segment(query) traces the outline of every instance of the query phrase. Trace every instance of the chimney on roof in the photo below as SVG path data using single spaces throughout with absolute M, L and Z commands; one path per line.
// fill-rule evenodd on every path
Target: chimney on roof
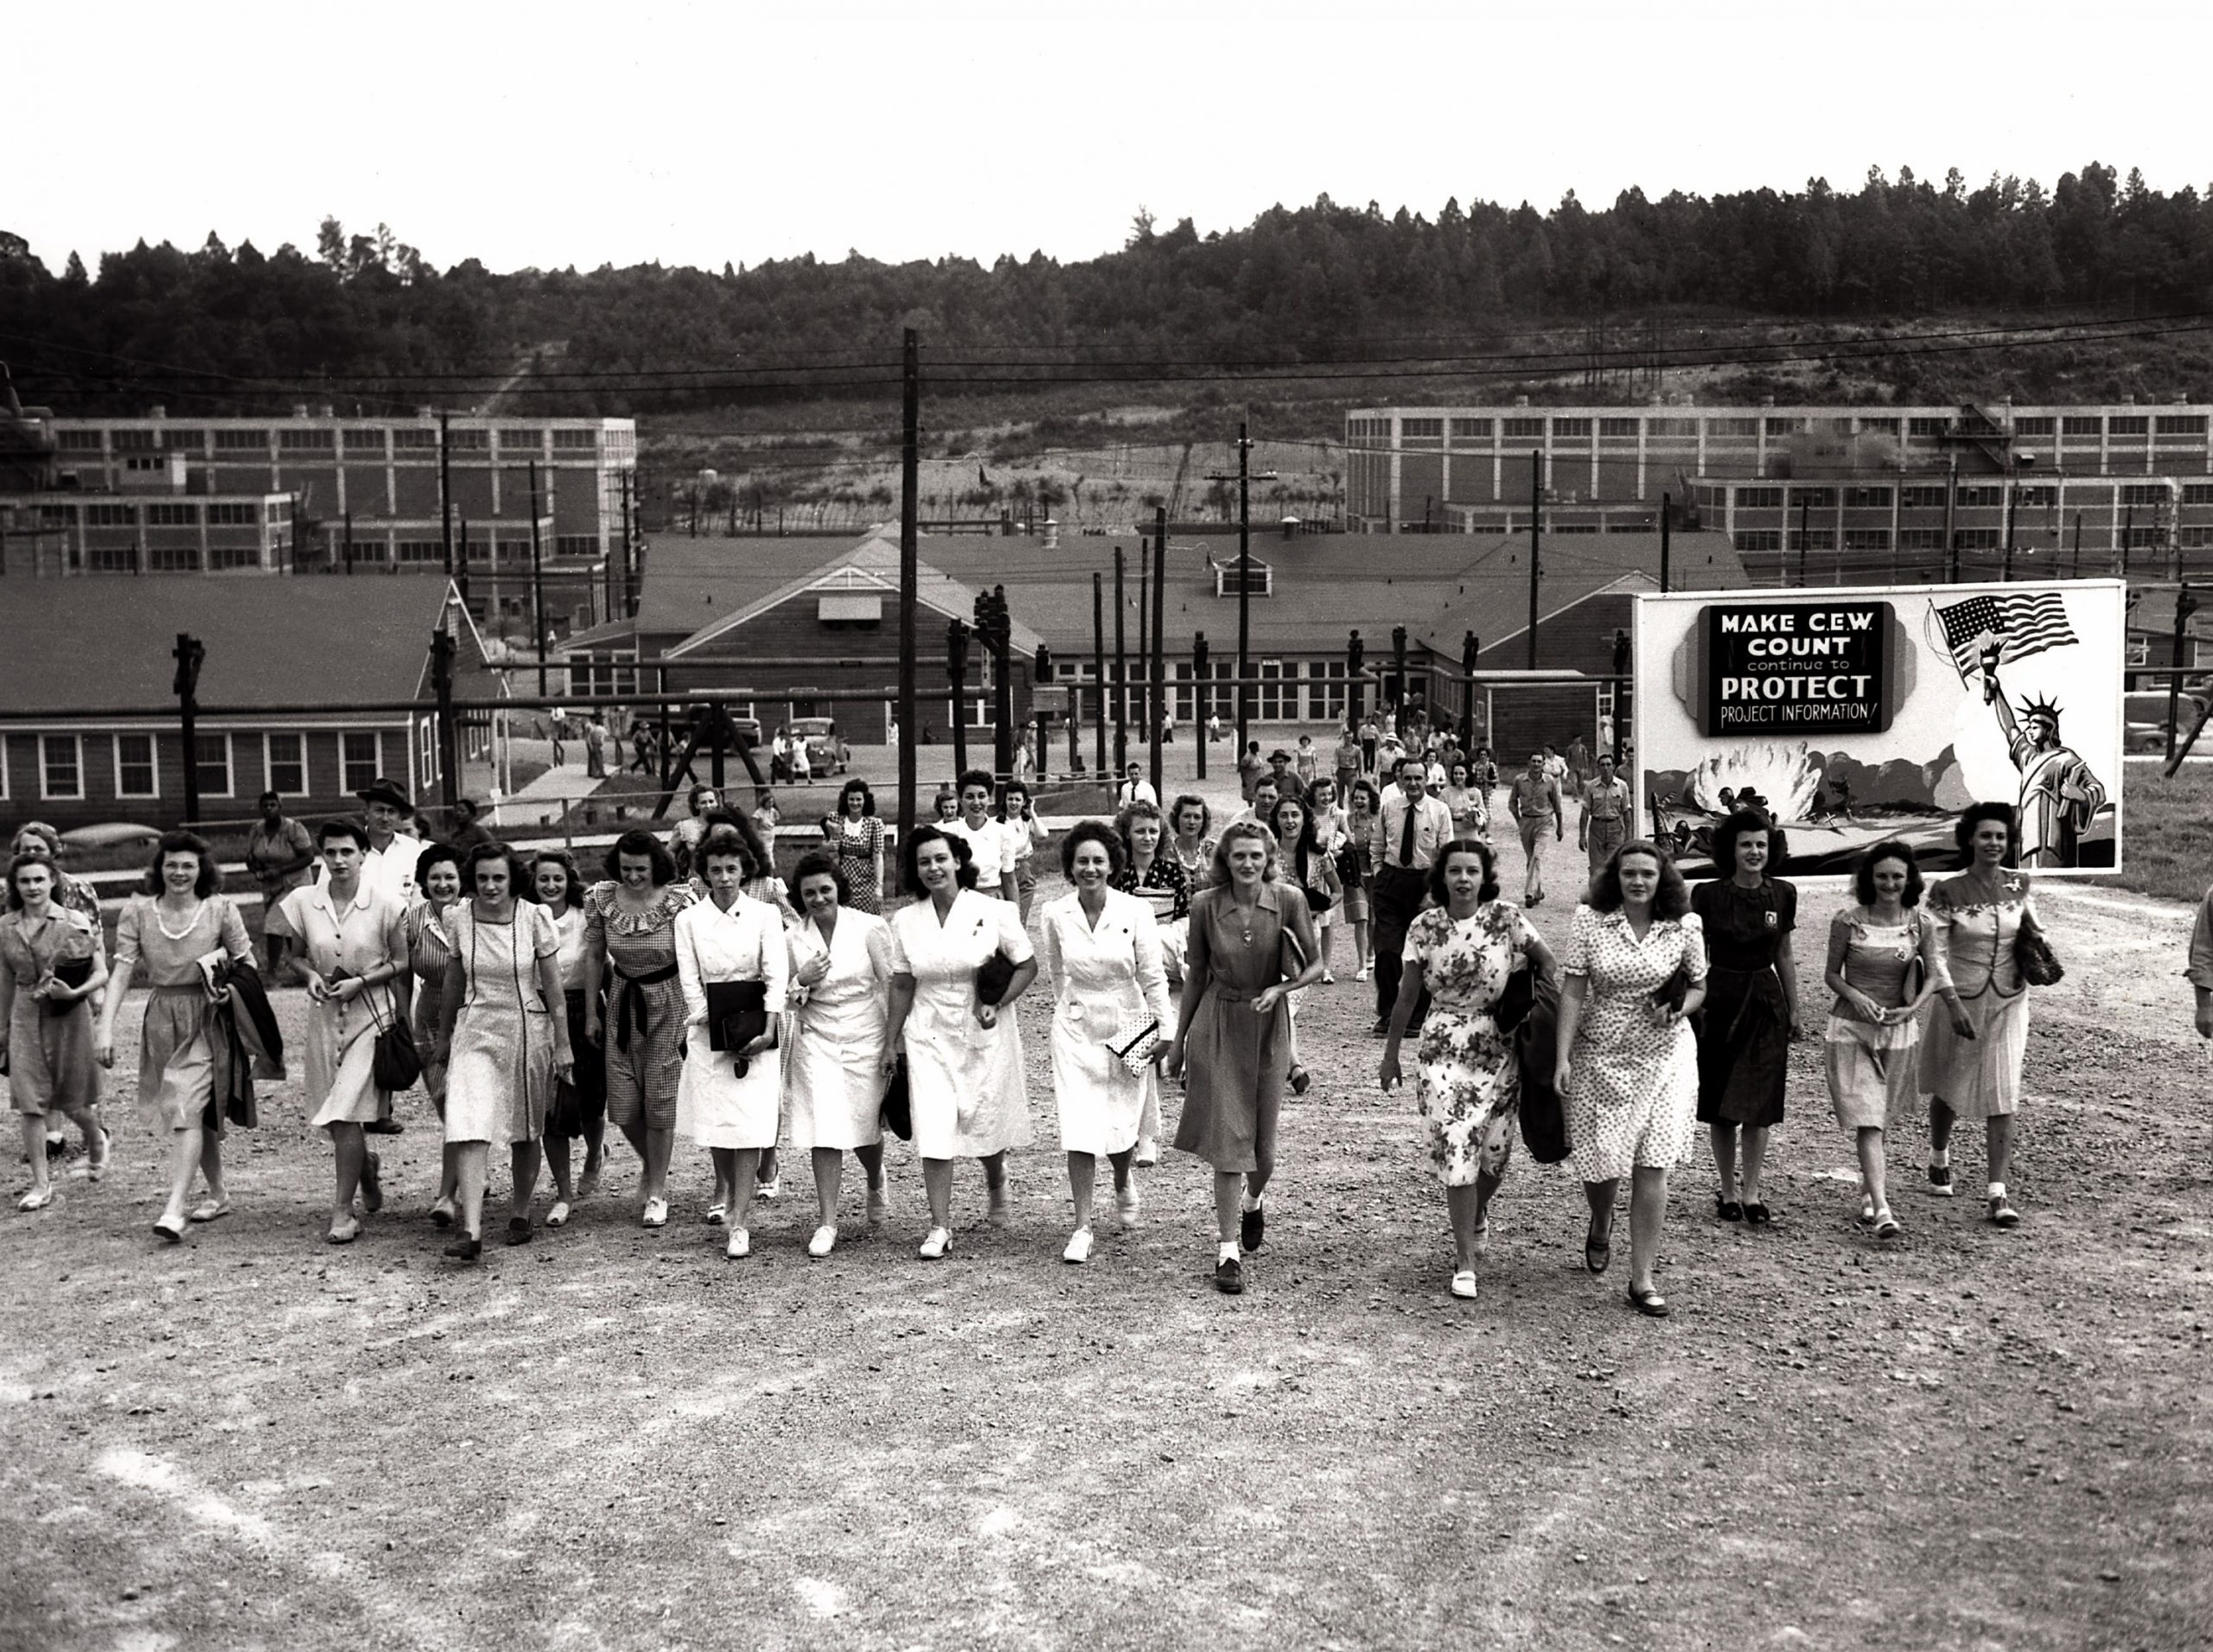
M 323 404 L 320 408 L 320 416 L 325 419 L 335 418 L 335 404 Z
M 433 407 L 426 405 L 418 405 L 415 410 L 415 414 L 418 418 L 427 420 L 436 418 L 437 410 Z
M 310 416 L 309 404 L 295 404 L 292 408 L 292 417 L 298 419 L 306 419 Z
M 2123 393 L 2121 399 L 2122 405 L 2135 405 L 2135 397 L 2133 392 Z
M 1048 517 L 1043 524 L 1043 549 L 1049 551 L 1059 549 L 1060 525 L 1055 518 Z
M 1297 516 L 1287 514 L 1282 518 L 1280 525 L 1283 538 L 1286 540 L 1293 539 L 1297 534 L 1300 526 L 1300 520 Z
M 164 405 L 156 403 L 148 408 L 147 416 L 150 419 L 158 420 L 164 419 L 166 416 L 166 409 Z
M 1527 407 L 1531 405 L 1529 397 L 1526 395 L 1516 396 L 1514 405 L 1518 407 Z
M 1772 409 L 1776 405 L 1776 399 L 1770 394 L 1761 399 L 1761 406 Z

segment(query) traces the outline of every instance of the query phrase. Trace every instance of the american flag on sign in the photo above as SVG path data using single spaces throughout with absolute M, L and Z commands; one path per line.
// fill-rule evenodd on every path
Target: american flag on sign
M 1994 644 L 1998 649 L 1994 664 L 2001 666 L 2058 647 L 2079 642 L 2067 621 L 2063 600 L 2057 591 L 2034 593 L 1980 593 L 1948 606 L 1932 605 L 1932 614 L 1942 628 L 1943 642 L 1964 682 L 1973 682 L 1980 675 L 1987 650 Z

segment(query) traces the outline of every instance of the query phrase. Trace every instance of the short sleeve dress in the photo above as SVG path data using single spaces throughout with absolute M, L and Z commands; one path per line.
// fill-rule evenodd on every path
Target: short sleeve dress
M 218 1035 L 214 1008 L 196 961 L 210 953 L 220 952 L 235 962 L 252 963 L 252 945 L 240 915 L 227 897 L 217 893 L 201 902 L 180 929 L 162 909 L 156 896 L 133 896 L 119 917 L 111 992 L 126 991 L 135 970 L 143 964 L 150 989 L 142 1029 L 138 1095 L 141 1113 L 168 1130 L 204 1127 L 220 1136 L 226 1131 L 223 1108 L 214 1104 Z
M 848 1151 L 882 1141 L 881 1109 L 885 1086 L 882 1066 L 893 959 L 890 925 L 870 913 L 841 909 L 827 946 L 812 918 L 786 932 L 794 969 L 811 958 L 827 957 L 827 973 L 810 986 L 794 989 L 800 1001 L 789 1023 L 793 1041 L 784 1065 L 786 1123 L 790 1145 L 797 1152 L 819 1148 Z
M 603 1052 L 584 1036 L 588 1005 L 584 972 L 591 947 L 588 921 L 582 906 L 569 906 L 553 921 L 559 944 L 558 957 L 572 1057 L 572 1079 L 567 1093 L 557 1092 L 557 1104 L 547 1118 L 547 1136 L 567 1140 L 594 1134 L 603 1122 L 606 1108 L 605 1065 Z
M 1074 890 L 1050 902 L 1041 913 L 1042 949 L 1057 994 L 1050 1044 L 1062 1149 L 1069 1152 L 1109 1157 L 1132 1149 L 1139 1138 L 1152 1068 L 1133 1073 L 1109 1048 L 1108 1040 L 1148 1018 L 1158 1023 L 1161 1041 L 1173 1036 L 1173 1017 L 1153 909 L 1138 896 L 1110 890 L 1095 923 L 1083 911 L 1080 895 Z
M 1769 877 L 1750 889 L 1730 878 L 1698 883 L 1692 891 L 1693 909 L 1703 924 L 1711 972 L 1698 1037 L 1700 1078 L 1698 1121 L 1766 1128 L 1783 1121 L 1790 1023 L 1795 1007 L 1788 1004 L 1776 961 L 1786 939 L 1795 930 L 1797 892 L 1788 882 Z
M 10 1104 L 14 1112 L 27 1115 L 86 1109 L 99 1103 L 101 1085 L 90 996 L 65 1004 L 31 997 L 33 988 L 58 966 L 87 965 L 102 952 L 100 926 L 83 915 L 54 904 L 43 920 L 33 922 L 22 912 L 0 913 L 0 983 L 12 991 L 8 1050 Z
M 969 889 L 958 892 L 941 923 L 934 901 L 924 897 L 892 915 L 893 970 L 915 979 L 915 998 L 903 1030 L 915 1154 L 923 1158 L 985 1158 L 1031 1143 L 1032 1134 L 1019 1033 L 1013 1013 L 1004 1011 L 988 1030 L 974 1019 L 976 970 L 998 950 L 1018 965 L 1036 956 L 1014 903 Z
M 1291 1008 L 1286 995 L 1266 1017 L 1253 1013 L 1251 999 L 1285 979 L 1285 934 L 1289 931 L 1311 957 L 1316 943 L 1303 896 L 1293 887 L 1273 880 L 1262 883 L 1254 906 L 1240 908 L 1231 886 L 1216 887 L 1203 893 L 1192 905 L 1188 968 L 1195 979 L 1203 973 L 1207 983 L 1184 1037 L 1186 1098 L 1172 1145 L 1204 1159 L 1220 1173 L 1272 1168 L 1283 1089 L 1291 1063 Z
M 603 1034 L 608 1115 L 620 1127 L 674 1128 L 677 1092 L 684 1055 L 684 1002 L 678 974 L 673 921 L 695 899 L 688 884 L 679 881 L 660 887 L 642 912 L 624 906 L 615 882 L 596 883 L 584 896 L 588 946 L 604 949 L 609 967 Z
M 393 1024 L 399 1013 L 399 999 L 391 985 L 379 985 L 344 1001 L 331 999 L 309 1004 L 304 1045 L 306 1098 L 316 1109 L 310 1124 L 326 1131 L 339 1123 L 373 1124 L 389 1108 L 390 1095 L 374 1082 L 373 1057 L 377 1033 Z M 333 902 L 328 882 L 295 887 L 277 905 L 284 932 L 300 942 L 309 966 L 327 981 L 407 964 L 406 909 L 393 895 L 364 879 L 342 910 Z
M 1686 1021 L 1662 1027 L 1650 1015 L 1650 995 L 1681 967 L 1693 983 L 1706 979 L 1707 966 L 1701 923 L 1696 912 L 1674 920 L 1655 917 L 1640 941 L 1623 911 L 1600 913 L 1585 904 L 1577 908 L 1562 965 L 1564 974 L 1585 977 L 1588 987 L 1571 1054 L 1571 1082 L 1564 1103 L 1576 1173 L 1586 1183 L 1612 1181 L 1636 1168 L 1668 1168 L 1685 1157 L 1696 1132 L 1699 1075 L 1697 1044 Z
M 1919 1089 L 1959 1118 L 1974 1119 L 2012 1114 L 2018 1108 L 2029 1020 L 2028 993 L 2014 958 L 2014 943 L 2024 922 L 2035 921 L 2027 880 L 2008 873 L 1996 902 L 1987 901 L 1975 882 L 1963 876 L 1942 880 L 1929 890 L 1923 904 L 1935 930 L 1935 951 L 1957 994 L 1975 1036 L 1965 1039 L 1954 1030 L 1948 1013 L 1931 1016 L 1922 1040 Z
M 453 1017 L 443 1136 L 448 1144 L 485 1142 L 496 1148 L 534 1141 L 542 1135 L 555 1084 L 556 1036 L 552 1007 L 546 1005 L 540 987 L 539 960 L 558 956 L 559 940 L 550 915 L 535 903 L 517 902 L 507 922 L 484 922 L 465 901 L 449 915 L 454 943 L 450 967 L 462 970 L 461 1006 Z
M 409 968 L 417 985 L 410 1021 L 419 1048 L 426 1054 L 422 1083 L 441 1118 L 444 1103 L 445 1068 L 428 1062 L 427 1052 L 443 1035 L 443 985 L 452 944 L 449 928 L 454 908 L 439 910 L 425 897 L 418 896 L 409 906 L 404 928 Z
M 1838 1124 L 1846 1129 L 1883 1128 L 1910 1110 L 1917 1092 L 1917 1048 L 1922 1034 L 1921 1017 L 1877 1024 L 1865 1019 L 1855 1004 L 1840 995 L 1833 1008 L 1824 1031 L 1825 1072 Z M 1829 957 L 1840 960 L 1847 984 L 1885 1009 L 1900 1009 L 1917 991 L 1911 979 L 1915 960 L 1923 954 L 1929 920 L 1918 909 L 1904 909 L 1899 924 L 1878 922 L 1867 907 L 1855 904 L 1837 913 L 1832 922 Z
M 1402 954 L 1406 965 L 1419 965 L 1432 1004 L 1419 1036 L 1415 1069 L 1417 1107 L 1428 1126 L 1431 1158 L 1445 1186 L 1472 1186 L 1480 1175 L 1502 1176 L 1510 1155 L 1520 1087 L 1520 1067 L 1514 1039 L 1498 1030 L 1492 1009 L 1514 971 L 1528 967 L 1527 949 L 1534 934 L 1520 906 L 1492 900 L 1457 922 L 1444 908 L 1428 908 L 1409 927 Z
M 872 815 L 856 820 L 842 816 L 838 821 L 837 858 L 850 890 L 850 900 L 845 903 L 853 909 L 869 915 L 882 915 L 882 893 L 877 869 L 884 839 L 884 822 Z
M 747 980 L 762 984 L 766 1012 L 773 1023 L 786 1011 L 789 960 L 781 916 L 775 907 L 741 892 L 724 910 L 710 897 L 679 913 L 675 926 L 677 955 L 686 1009 L 686 1055 L 679 1082 L 675 1126 L 678 1135 L 710 1150 L 765 1150 L 775 1147 L 780 1126 L 783 1049 L 774 1046 L 749 1057 L 744 1073 L 737 1071 L 736 1051 L 714 1049 L 706 986 Z

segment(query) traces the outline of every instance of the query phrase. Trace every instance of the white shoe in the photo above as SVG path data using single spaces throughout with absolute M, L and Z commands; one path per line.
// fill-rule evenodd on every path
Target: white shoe
M 726 1256 L 731 1259 L 740 1259 L 749 1255 L 749 1230 L 734 1228 L 730 1231 L 725 1250 Z
M 1154 1139 L 1141 1139 L 1136 1145 L 1133 1161 L 1138 1166 L 1151 1167 L 1158 1164 L 1159 1150 L 1158 1140 Z
M 1071 1264 L 1081 1264 L 1087 1261 L 1093 1246 L 1093 1234 L 1091 1228 L 1084 1228 L 1075 1230 L 1063 1252 L 1063 1261 Z
M 1372 978 L 1372 966 L 1363 965 L 1356 971 L 1355 980 L 1361 982 L 1368 982 Z
M 758 1182 L 756 1190 L 756 1197 L 762 1201 L 774 1202 L 781 1196 L 781 1180 L 780 1176 Z
M 953 1240 L 949 1229 L 934 1227 L 921 1243 L 917 1253 L 922 1260 L 939 1260 L 947 1253 Z
M 1469 1300 L 1475 1300 L 1478 1295 L 1477 1277 L 1471 1269 L 1454 1272 L 1451 1284 L 1451 1292 L 1455 1298 Z
M 703 1219 L 705 1225 L 717 1226 L 724 1224 L 727 1215 L 727 1207 L 725 1203 L 718 1202 L 708 1207 Z
M 557 1200 L 548 1211 L 545 1225 L 550 1228 L 558 1228 L 565 1225 L 571 1216 L 571 1205 L 565 1201 Z
M 644 1206 L 641 1217 L 642 1224 L 648 1228 L 660 1228 L 666 1226 L 669 1212 L 668 1200 L 663 1197 L 647 1200 Z
M 818 1259 L 830 1255 L 836 1245 L 839 1231 L 833 1223 L 820 1226 L 813 1231 L 807 1246 L 808 1255 Z
M 1124 1228 L 1137 1225 L 1141 1208 L 1141 1197 L 1133 1183 L 1119 1191 L 1115 1197 L 1115 1206 L 1118 1217 Z

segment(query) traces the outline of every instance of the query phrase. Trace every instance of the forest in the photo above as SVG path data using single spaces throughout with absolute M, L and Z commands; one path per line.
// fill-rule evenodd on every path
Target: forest
M 1676 332 L 1731 318 L 1880 328 L 1953 315 L 2157 320 L 2171 335 L 2198 335 L 2213 297 L 2213 201 L 2095 162 L 2052 185 L 2006 176 L 1971 188 L 1955 169 L 1939 182 L 1872 168 L 1859 187 L 1651 198 L 1633 188 L 1597 210 L 1570 195 L 1550 210 L 1449 200 L 1432 214 L 1334 203 L 1267 209 L 1244 228 L 1202 233 L 1188 219 L 1164 228 L 1141 208 L 1120 251 L 1077 263 L 1032 255 L 899 264 L 808 257 L 713 271 L 660 266 L 494 273 L 472 258 L 440 271 L 383 226 L 362 235 L 326 218 L 314 249 L 228 247 L 215 233 L 194 251 L 143 243 L 51 272 L 16 235 L 0 233 L 0 348 L 24 400 L 75 413 L 133 411 L 158 400 L 183 413 L 252 412 L 304 401 L 367 412 L 477 403 L 505 386 L 501 409 L 560 414 L 692 412 L 795 399 L 886 398 L 903 326 L 920 329 L 934 381 L 982 396 L 1054 385 L 1203 380 L 1211 370 L 1311 367 L 1325 381 L 1330 363 L 1419 362 L 1469 350 L 1510 358 L 1517 340 L 1597 327 L 1664 354 Z M 1543 382 L 1551 362 L 1538 351 L 1524 377 Z

